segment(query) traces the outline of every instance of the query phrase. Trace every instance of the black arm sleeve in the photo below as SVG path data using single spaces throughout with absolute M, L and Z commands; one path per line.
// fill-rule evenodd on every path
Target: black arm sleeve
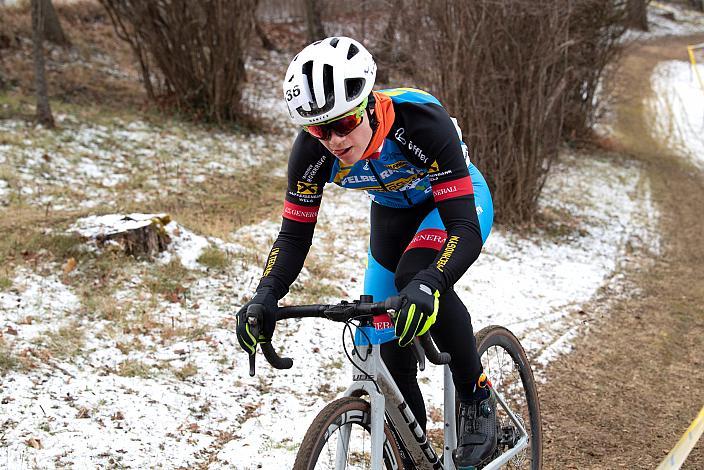
M 283 218 L 281 229 L 270 251 L 257 292 L 267 291 L 279 299 L 286 295 L 290 286 L 300 273 L 311 245 L 324 185 L 330 173 L 334 157 L 316 140 L 302 130 L 293 146 L 288 162 L 288 185 L 284 203 Z
M 437 288 L 441 293 L 453 286 L 477 258 L 481 252 L 482 240 L 475 204 L 472 184 L 457 130 L 454 124 L 443 107 L 430 103 L 402 103 L 395 107 L 399 115 L 395 127 L 404 126 L 404 130 L 401 134 L 406 142 L 401 147 L 408 160 L 419 166 L 427 168 L 435 202 L 447 232 L 447 240 L 431 265 L 417 274 L 415 278 Z

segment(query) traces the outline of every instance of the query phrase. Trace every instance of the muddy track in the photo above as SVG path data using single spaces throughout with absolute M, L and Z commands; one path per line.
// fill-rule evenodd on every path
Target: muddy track
M 591 314 L 589 332 L 576 340 L 574 352 L 551 364 L 545 372 L 547 381 L 540 389 L 545 437 L 545 468 L 566 469 L 655 468 L 676 442 L 704 404 L 704 174 L 651 137 L 648 125 L 652 111 L 642 102 L 651 95 L 650 74 L 659 61 L 675 59 L 686 60 L 686 45 L 704 41 L 703 35 L 683 38 L 663 38 L 629 48 L 622 59 L 620 72 L 610 85 L 621 98 L 617 106 L 614 130 L 618 137 L 619 158 L 632 158 L 642 162 L 650 180 L 656 206 L 659 211 L 659 224 L 662 236 L 660 252 L 627 266 L 624 292 L 603 290 L 585 310 Z M 699 441 L 682 468 L 704 469 L 704 442 Z

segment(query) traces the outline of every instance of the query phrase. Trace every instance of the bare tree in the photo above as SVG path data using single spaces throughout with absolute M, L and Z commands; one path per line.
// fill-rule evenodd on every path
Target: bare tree
M 427 90 L 437 94 L 450 113 L 458 118 L 473 160 L 484 173 L 492 192 L 498 220 L 509 223 L 529 222 L 536 216 L 538 199 L 564 137 L 573 133 L 581 138 L 588 130 L 594 116 L 596 90 L 609 59 L 613 57 L 618 38 L 623 31 L 624 0 L 462 0 L 437 0 L 433 3 L 422 0 L 404 0 L 407 13 L 399 20 L 396 45 L 403 59 L 398 61 L 397 68 L 412 66 L 414 79 Z
M 61 25 L 57 14 L 51 0 L 41 0 L 43 12 L 44 12 L 43 23 L 44 36 L 46 40 L 58 45 L 67 46 L 71 44 Z
M 128 41 L 140 63 L 145 86 L 150 97 L 157 98 L 163 103 L 191 113 L 194 117 L 218 121 L 233 120 L 244 122 L 248 118 L 242 96 L 246 75 L 244 66 L 249 42 L 254 33 L 256 8 L 258 0 L 154 0 L 147 2 L 124 0 L 99 0 L 108 12 L 119 37 Z
M 650 0 L 628 0 L 627 5 L 627 24 L 629 27 L 643 31 L 648 31 L 647 6 Z
M 395 58 L 395 48 L 397 27 L 400 16 L 399 12 L 403 11 L 403 0 L 393 0 L 390 11 L 389 19 L 385 29 L 384 27 L 382 38 L 377 49 L 376 59 L 380 66 L 377 72 L 377 80 L 382 83 L 388 82 L 389 78 L 389 73 L 394 66 Z
M 322 22 L 322 20 L 319 0 L 305 0 L 306 13 L 308 36 L 309 42 L 311 42 L 325 38 L 326 34 Z
M 43 125 L 49 128 L 54 128 L 54 122 L 48 98 L 47 86 L 45 72 L 45 66 L 43 46 L 44 36 L 44 27 L 43 29 L 45 11 L 44 10 L 45 2 L 41 0 L 31 0 L 32 29 L 35 76 L 35 84 L 37 100 L 36 115 L 37 120 Z

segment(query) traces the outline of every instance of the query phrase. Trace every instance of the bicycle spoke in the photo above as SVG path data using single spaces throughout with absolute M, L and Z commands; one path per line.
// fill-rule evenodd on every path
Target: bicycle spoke
M 522 374 L 527 373 L 521 370 L 521 364 L 528 364 L 518 356 L 524 354 L 517 341 L 510 333 L 497 327 L 487 329 L 482 338 L 485 338 L 481 361 L 485 372 L 493 387 L 504 399 L 508 407 L 518 420 L 529 435 L 529 445 L 508 461 L 504 468 L 515 469 L 523 469 L 540 468 L 540 428 L 534 431 L 532 427 L 531 412 L 531 405 L 528 400 L 537 400 L 534 390 L 528 391 Z M 503 407 L 499 406 L 497 410 L 497 418 L 499 437 L 499 444 L 495 457 L 513 448 L 520 438 L 519 429 Z M 529 368 L 526 376 L 534 388 Z M 537 462 L 533 457 L 533 451 L 538 452 Z M 538 432 L 537 438 L 533 432 Z M 535 419 L 539 421 L 539 415 Z

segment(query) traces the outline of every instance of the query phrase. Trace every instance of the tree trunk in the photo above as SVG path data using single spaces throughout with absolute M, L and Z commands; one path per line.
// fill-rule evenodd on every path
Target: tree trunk
M 255 31 L 261 42 L 263 47 L 267 50 L 272 51 L 281 52 L 275 45 L 268 37 L 263 29 L 259 20 L 255 18 Z
M 64 32 L 55 9 L 52 4 L 51 0 L 41 0 L 44 13 L 43 26 L 45 37 L 45 39 L 55 44 L 65 46 L 70 46 L 71 44 L 68 38 Z
M 397 26 L 401 11 L 403 11 L 403 0 L 394 0 L 391 10 L 391 14 L 386 27 L 384 30 L 380 46 L 377 55 L 377 64 L 381 66 L 377 70 L 376 80 L 380 83 L 388 83 L 390 71 L 396 61 L 394 56 L 395 52 L 394 49 Z
M 628 0 L 627 7 L 627 21 L 629 27 L 643 31 L 648 31 L 647 8 L 648 0 Z
M 704 0 L 690 0 L 690 5 L 699 11 L 704 12 Z
M 42 26 L 44 19 L 44 0 L 31 0 L 32 29 L 35 76 L 35 84 L 37 99 L 36 117 L 39 122 L 46 127 L 50 128 L 54 128 L 54 122 L 48 98 L 47 86 L 45 72 L 44 53 L 43 49 L 44 33 Z
M 318 0 L 305 0 L 308 35 L 309 42 L 315 42 L 313 41 L 324 39 L 326 35 L 321 18 L 321 12 Z

